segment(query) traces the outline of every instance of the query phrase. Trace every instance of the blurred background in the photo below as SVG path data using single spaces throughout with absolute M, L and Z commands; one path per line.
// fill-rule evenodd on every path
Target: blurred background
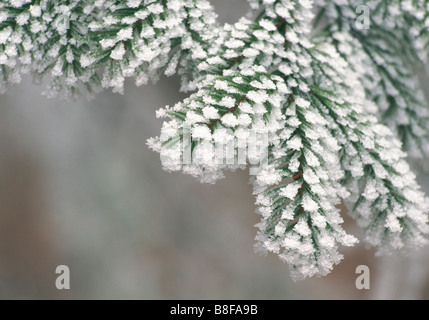
M 41 96 L 42 87 L 34 85 L 29 78 L 0 97 L 0 299 L 429 299 L 429 249 L 407 257 L 375 258 L 374 252 L 359 245 L 353 248 L 341 248 L 345 258 L 330 275 L 320 279 L 309 279 L 295 283 L 290 279 L 288 267 L 273 255 L 262 257 L 253 252 L 255 228 L 259 218 L 254 212 L 252 191 L 248 181 L 248 172 L 233 172 L 215 185 L 202 185 L 191 177 L 180 174 L 169 174 L 162 171 L 159 156 L 145 146 L 146 139 L 159 133 L 161 121 L 155 118 L 155 110 L 168 104 L 172 105 L 184 97 L 179 91 L 178 78 L 163 78 L 156 86 L 136 87 L 130 81 L 123 96 L 105 91 L 91 101 L 83 99 L 73 102 L 47 99 Z M 234 7 L 229 0 L 212 1 L 223 22 L 234 23 L 247 9 L 246 0 L 234 0 Z M 55 284 L 57 265 L 67 265 L 70 269 L 71 290 L 57 290 Z M 357 290 L 355 268 L 362 264 L 371 268 L 370 290 Z M 359 238 L 359 230 L 346 215 L 345 229 Z M 429 192 L 428 174 L 419 173 L 420 181 Z

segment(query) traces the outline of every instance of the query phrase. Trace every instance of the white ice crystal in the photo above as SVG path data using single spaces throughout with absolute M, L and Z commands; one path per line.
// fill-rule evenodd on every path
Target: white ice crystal
M 115 49 L 113 49 L 110 55 L 111 58 L 115 60 L 121 60 L 125 54 L 126 52 L 126 51 L 123 45 L 119 44 L 121 45 L 116 46 Z

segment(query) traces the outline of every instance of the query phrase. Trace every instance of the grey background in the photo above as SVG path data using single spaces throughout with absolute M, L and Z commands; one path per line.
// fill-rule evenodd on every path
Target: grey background
M 172 105 L 185 96 L 179 93 L 178 78 L 162 78 L 157 85 L 138 88 L 128 82 L 123 96 L 106 91 L 91 101 L 83 99 L 73 102 L 46 99 L 41 96 L 42 87 L 34 85 L 29 78 L 0 97 L 0 299 L 50 298 L 64 299 L 314 299 L 429 298 L 427 251 L 405 258 L 374 258 L 374 252 L 359 245 L 353 248 L 342 248 L 345 258 L 330 275 L 321 279 L 311 279 L 295 283 L 290 280 L 288 267 L 273 256 L 262 257 L 253 252 L 255 228 L 259 218 L 254 212 L 253 198 L 247 172 L 228 173 L 227 178 L 214 185 L 202 185 L 187 175 L 163 173 L 158 155 L 145 146 L 146 139 L 159 133 L 161 121 L 155 118 L 155 110 L 168 104 Z M 247 10 L 245 0 L 214 0 L 221 21 L 234 22 Z M 355 286 L 355 268 L 362 263 L 371 268 L 371 290 L 357 290 Z M 71 289 L 60 291 L 55 288 L 55 267 L 64 264 L 71 269 Z M 359 236 L 359 230 L 346 215 L 346 230 Z M 427 176 L 423 173 L 418 176 L 428 190 Z

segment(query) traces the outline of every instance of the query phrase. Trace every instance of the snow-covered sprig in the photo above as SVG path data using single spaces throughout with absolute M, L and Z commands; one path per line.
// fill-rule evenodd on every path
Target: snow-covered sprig
M 162 109 L 158 111 L 158 117 L 166 117 L 171 120 L 164 122 L 160 137 L 150 139 L 148 143 L 155 150 L 161 153 L 164 168 L 169 171 L 182 171 L 197 177 L 203 182 L 214 182 L 223 176 L 223 169 L 235 169 L 239 167 L 245 167 L 249 160 L 256 165 L 267 151 L 268 145 L 257 146 L 270 138 L 282 127 L 284 117 L 281 112 L 281 104 L 288 92 L 281 77 L 267 74 L 263 67 L 255 67 L 241 73 L 225 71 L 222 76 L 216 76 L 208 77 L 201 85 L 197 92 L 171 108 Z M 267 138 L 261 140 L 262 134 Z
M 428 202 L 416 181 L 415 175 L 411 172 L 406 160 L 406 155 L 401 149 L 401 144 L 388 128 L 380 123 L 368 110 L 374 109 L 364 104 L 373 104 L 362 95 L 363 89 L 359 90 L 352 75 L 347 73 L 346 62 L 329 47 L 325 48 L 321 47 L 313 49 L 312 63 L 319 66 L 315 69 L 321 73 L 320 77 L 315 77 L 318 81 L 310 85 L 309 99 L 329 123 L 329 127 L 341 148 L 339 154 L 342 167 L 345 173 L 342 184 L 346 186 L 351 196 L 346 198 L 350 213 L 364 230 L 367 243 L 378 248 L 379 253 L 390 253 L 401 249 L 405 251 L 423 246 L 427 241 L 427 236 L 429 232 L 428 219 Z M 355 85 L 348 87 L 347 82 Z M 334 88 L 334 92 L 326 88 Z
M 259 231 L 256 237 L 258 251 L 277 253 L 282 260 L 288 263 L 294 280 L 298 280 L 313 276 L 323 276 L 330 272 L 335 264 L 339 263 L 343 256 L 338 251 L 338 243 L 348 246 L 354 245 L 358 240 L 345 232 L 340 225 L 343 221 L 340 215 L 340 210 L 336 206 L 349 194 L 340 183 L 343 174 L 338 157 L 339 146 L 327 127 L 327 122 L 319 113 L 316 107 L 303 97 L 291 95 L 285 106 L 286 112 L 286 124 L 274 141 L 270 156 L 270 164 L 258 173 L 254 181 L 254 192 L 257 196 L 258 211 L 263 217 L 258 225 Z
M 360 28 L 356 21 L 356 10 L 362 1 L 317 1 L 320 7 L 320 17 L 324 17 L 326 25 L 319 41 L 330 42 L 336 46 L 344 59 L 349 62 L 349 68 L 360 74 L 360 81 L 363 85 L 369 99 L 377 103 L 377 114 L 384 124 L 388 125 L 399 138 L 403 144 L 403 148 L 411 157 L 420 159 L 429 155 L 429 149 L 425 142 L 429 137 L 429 130 L 427 124 L 429 120 L 429 113 L 417 72 L 427 59 L 427 43 L 429 39 L 429 33 L 424 24 L 428 23 L 426 1 L 399 1 L 395 0 L 383 1 L 368 1 L 364 4 L 368 9 L 369 29 Z
M 33 54 L 38 63 L 33 63 L 33 73 L 36 78 L 40 79 L 47 75 L 50 77 L 50 84 L 45 93 L 49 98 L 60 94 L 66 99 L 74 98 L 83 94 L 92 96 L 99 91 L 100 81 L 97 71 L 94 67 L 82 66 L 80 62 L 85 55 L 96 45 L 95 41 L 89 37 L 88 25 L 92 23 L 96 17 L 97 12 L 88 0 L 74 1 L 46 1 L 40 1 L 45 3 L 46 8 L 43 12 L 43 19 L 44 25 L 40 26 L 40 34 L 35 38 Z
M 378 247 L 378 253 L 391 253 L 398 250 L 406 251 L 420 247 L 427 242 L 428 229 L 427 202 L 407 164 L 399 142 L 392 135 L 391 131 L 379 123 L 372 114 L 376 105 L 366 98 L 365 91 L 359 81 L 359 73 L 349 72 L 348 64 L 331 45 L 304 46 L 293 44 L 288 49 L 294 51 L 293 59 L 286 59 L 279 66 L 279 70 L 294 93 L 300 96 L 297 101 L 311 111 L 311 116 L 303 116 L 304 112 L 300 110 L 301 118 L 289 120 L 297 125 L 301 136 L 288 141 L 291 130 L 286 126 L 286 133 L 279 134 L 279 143 L 285 149 L 273 148 L 271 155 L 272 163 L 256 177 L 255 182 L 259 211 L 262 215 L 257 246 L 266 251 L 273 251 L 290 264 L 292 275 L 297 280 L 308 276 L 325 274 L 342 258 L 337 249 L 337 242 L 349 245 L 353 244 L 352 238 L 341 229 L 335 206 L 339 197 L 346 199 L 352 216 L 364 230 L 366 242 Z M 321 181 L 322 189 L 328 191 L 331 184 L 338 193 L 330 193 L 330 200 L 312 192 L 313 198 L 304 198 L 305 181 L 302 177 L 306 159 L 301 154 L 305 151 L 318 155 L 310 167 L 315 170 L 322 162 L 322 168 L 331 168 L 325 160 L 330 158 L 328 148 L 321 148 L 326 154 L 321 155 L 312 150 L 314 142 L 306 137 L 306 143 L 301 142 L 306 130 L 301 129 L 303 118 L 308 127 L 309 120 L 319 117 L 325 121 L 318 123 L 319 128 L 314 132 L 321 133 L 321 137 L 312 135 L 319 144 L 324 132 L 329 132 L 324 138 L 339 144 L 339 150 L 331 152 L 334 165 L 330 170 L 331 177 L 318 178 L 314 184 L 317 191 L 317 182 Z M 303 209 L 304 203 L 316 203 L 321 198 L 331 207 L 322 216 L 328 216 L 336 222 L 335 228 L 324 231 L 313 227 L 312 211 Z M 318 239 L 323 232 L 324 240 L 329 239 L 330 248 L 321 248 Z M 296 145 L 303 149 L 297 155 L 286 148 Z M 285 108 L 285 114 L 297 112 L 293 103 Z M 293 169 L 303 168 L 294 172 L 289 169 L 289 163 L 294 163 Z M 305 233 L 295 230 L 295 225 L 300 229 L 304 226 Z M 288 190 L 293 197 L 287 197 L 284 190 Z M 313 208 L 316 212 L 321 207 L 314 204 Z M 348 189 L 343 190 L 340 183 Z M 312 184 L 306 187 L 311 190 Z M 304 180 L 297 183 L 296 179 Z
M 122 92 L 125 78 L 134 77 L 137 85 L 147 84 L 148 80 L 156 81 L 162 73 L 169 75 L 174 74 L 179 66 L 184 84 L 183 88 L 195 89 L 195 85 L 190 84 L 195 75 L 192 71 L 196 59 L 203 59 L 207 57 L 207 49 L 211 40 L 217 33 L 213 9 L 207 0 L 175 1 L 143 0 L 131 0 L 125 1 L 110 0 L 101 2 L 103 15 L 100 19 L 90 24 L 91 35 L 100 41 L 96 50 L 82 57 L 81 66 L 97 65 L 103 69 L 103 87 L 112 87 L 113 91 Z
M 33 48 L 33 39 L 32 34 L 36 31 L 41 24 L 40 18 L 41 12 L 40 7 L 31 5 L 32 1 L 27 0 L 8 2 L 4 1 L 0 2 L 0 93 L 4 93 L 9 84 L 20 82 L 22 73 L 29 73 L 33 59 L 31 52 Z
M 341 198 L 346 200 L 351 215 L 363 229 L 367 243 L 378 248 L 378 253 L 390 253 L 401 250 L 405 252 L 422 246 L 426 243 L 429 230 L 427 213 L 428 207 L 427 202 L 405 160 L 405 155 L 401 150 L 401 145 L 388 128 L 378 123 L 377 119 L 368 112 L 373 106 L 363 107 L 362 103 L 372 104 L 365 97 L 363 88 L 347 86 L 343 81 L 353 84 L 356 79 L 351 75 L 345 76 L 347 64 L 331 46 L 320 46 L 301 53 L 311 56 L 314 72 L 303 78 L 301 72 L 288 74 L 301 82 L 301 86 L 296 85 L 283 109 L 286 116 L 285 128 L 272 140 L 269 165 L 258 174 L 254 182 L 257 197 L 258 211 L 262 216 L 257 237 L 257 248 L 264 252 L 269 251 L 279 254 L 280 258 L 288 262 L 294 279 L 302 279 L 309 276 L 327 274 L 343 257 L 338 251 L 338 244 L 352 245 L 357 241 L 340 227 L 342 220 L 336 207 Z M 299 70 L 299 66 L 289 62 L 280 67 Z M 333 88 L 333 92 L 325 88 Z
M 138 85 L 146 84 L 149 80 L 156 81 L 161 74 L 172 75 L 179 69 L 183 83 L 182 90 L 191 90 L 196 89 L 197 63 L 208 56 L 207 52 L 217 34 L 218 27 L 213 9 L 207 0 L 183 0 L 172 1 L 150 0 L 104 0 L 55 1 L 47 0 L 0 1 L 0 91 L 5 92 L 7 84 L 20 82 L 21 74 L 31 72 L 38 79 L 48 75 L 51 79 L 47 95 L 52 97 L 60 93 L 66 98 L 74 97 L 82 93 L 94 94 L 101 86 L 122 93 L 124 82 L 127 77 L 133 77 Z
M 428 208 L 427 201 L 406 161 L 406 154 L 401 151 L 401 145 L 388 128 L 378 123 L 375 117 L 367 115 L 362 107 L 355 104 L 349 104 L 343 99 L 335 99 L 331 93 L 313 88 L 314 95 L 312 102 L 329 115 L 336 128 L 334 133 L 342 147 L 340 154 L 342 164 L 346 174 L 343 182 L 352 195 L 347 200 L 350 213 L 357 221 L 364 231 L 367 243 L 378 248 L 378 253 L 391 253 L 400 249 L 406 252 L 411 249 L 416 249 L 426 244 L 429 231 L 427 212 Z
M 91 68 L 82 68 L 79 62 L 81 56 L 95 44 L 88 36 L 88 26 L 94 18 L 88 10 L 88 1 L 84 0 L 71 2 L 63 0 L 59 1 L 51 1 L 45 0 L 33 1 L 21 0 L 19 1 L 1 1 L 0 7 L 0 90 L 4 91 L 7 84 L 19 82 L 22 74 L 31 72 L 38 79 L 45 76 L 49 76 L 50 87 L 44 92 L 49 96 L 53 96 L 60 92 L 66 98 L 71 98 L 83 92 L 90 94 L 94 93 L 99 82 L 95 71 Z

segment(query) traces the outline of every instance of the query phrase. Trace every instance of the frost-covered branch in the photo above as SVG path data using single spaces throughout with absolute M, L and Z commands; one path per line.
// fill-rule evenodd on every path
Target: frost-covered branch
M 367 1 L 370 12 L 370 30 L 356 26 L 356 8 L 360 1 L 288 0 L 248 0 L 252 11 L 234 24 L 220 25 L 209 2 L 205 0 L 127 0 L 38 1 L 17 0 L 0 3 L 0 87 L 3 92 L 8 84 L 19 82 L 21 73 L 32 73 L 37 79 L 47 75 L 51 84 L 47 92 L 51 96 L 59 93 L 68 98 L 86 92 L 92 94 L 101 88 L 110 88 L 123 94 L 125 78 L 133 78 L 138 86 L 178 72 L 184 91 L 192 91 L 187 99 L 159 110 L 156 116 L 166 118 L 159 137 L 148 139 L 148 145 L 160 154 L 163 167 L 169 171 L 182 171 L 210 184 L 223 177 L 223 171 L 249 167 L 260 218 L 256 238 L 258 251 L 275 253 L 289 265 L 293 279 L 327 275 L 342 258 L 339 245 L 351 246 L 359 241 L 344 230 L 339 204 L 344 200 L 351 215 L 364 232 L 364 241 L 378 248 L 378 253 L 406 252 L 426 244 L 428 236 L 428 203 L 407 163 L 407 155 L 423 159 L 428 153 L 428 110 L 415 69 L 427 62 L 429 8 L 426 1 Z M 321 27 L 313 29 L 315 19 Z

